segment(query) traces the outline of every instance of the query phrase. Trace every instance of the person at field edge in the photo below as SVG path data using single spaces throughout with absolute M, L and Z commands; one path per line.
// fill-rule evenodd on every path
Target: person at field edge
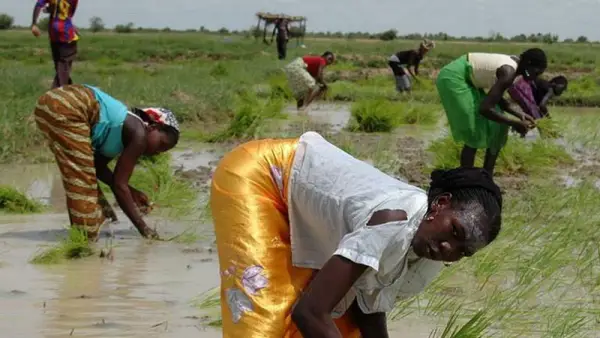
M 416 80 L 419 73 L 419 66 L 421 61 L 428 52 L 435 47 L 435 42 L 425 39 L 419 46 L 418 50 L 410 49 L 412 50 L 401 51 L 394 54 L 388 59 L 388 63 L 394 75 L 396 83 L 396 90 L 401 93 L 404 92 L 410 92 L 411 88 L 411 80 L 407 74 L 408 73 L 412 78 Z
M 293 337 L 387 337 L 386 313 L 393 309 L 397 299 L 410 297 L 421 292 L 439 273 L 445 261 L 456 261 L 474 254 L 496 238 L 501 228 L 502 194 L 489 173 L 481 168 L 463 168 L 433 171 L 428 192 L 395 179 L 344 152 L 314 132 L 306 132 L 298 138 L 255 140 L 239 146 L 223 157 L 215 171 L 212 181 L 210 200 L 221 274 L 221 306 L 224 337 Z
M 445 66 L 440 70 L 436 82 L 437 90 L 448 120 L 454 141 L 464 144 L 460 158 L 460 166 L 473 168 L 477 149 L 486 149 L 484 168 L 493 174 L 496 161 L 500 151 L 507 141 L 509 126 L 523 136 L 536 125 L 533 118 L 527 114 L 514 110 L 502 96 L 514 83 L 522 75 L 527 81 L 533 81 L 544 72 L 547 66 L 547 59 L 544 51 L 538 48 L 533 48 L 525 51 L 518 57 L 501 54 L 483 53 L 469 53 L 458 58 Z M 505 115 L 504 110 L 519 119 L 512 119 Z
M 55 76 L 53 81 L 52 88 L 58 87 L 73 83 L 71 77 L 72 64 L 77 54 L 77 43 L 79 39 L 78 32 L 72 21 L 78 5 L 78 0 L 37 0 L 33 10 L 31 30 L 33 35 L 38 38 L 41 34 L 37 21 L 40 13 L 44 8 L 50 13 L 50 17 L 48 31 L 52 56 L 55 70 Z
M 272 38 L 276 33 L 276 42 L 278 54 L 278 59 L 283 60 L 287 57 L 287 45 L 289 41 L 290 30 L 289 25 L 289 20 L 285 18 L 281 18 L 276 20 L 274 29 L 272 34 Z
M 284 68 L 290 87 L 297 102 L 297 108 L 300 109 L 306 108 L 309 104 L 324 93 L 327 89 L 327 85 L 323 78 L 324 69 L 335 61 L 335 56 L 331 51 L 327 51 L 320 56 L 308 55 L 294 60 Z
M 95 240 L 106 216 L 115 217 L 111 209 L 98 186 L 98 180 L 108 185 L 113 192 L 119 205 L 143 237 L 158 238 L 156 232 L 145 224 L 140 211 L 147 212 L 151 207 L 148 197 L 142 192 L 132 187 L 128 183 L 138 159 L 143 155 L 149 156 L 168 151 L 177 144 L 179 137 L 179 125 L 173 113 L 165 108 L 134 108 L 130 110 L 121 102 L 95 87 L 87 85 L 66 85 L 48 91 L 38 99 L 34 112 L 35 122 L 47 140 L 50 149 L 54 154 L 63 179 L 70 222 L 72 226 L 83 228 L 91 240 Z M 119 156 L 113 172 L 108 167 L 108 162 Z
M 529 81 L 522 77 L 512 86 L 508 90 L 511 97 L 520 107 L 524 112 L 537 120 L 545 117 L 549 117 L 547 106 L 547 102 L 552 98 L 556 96 L 560 96 L 567 88 L 568 82 L 565 76 L 558 76 L 553 78 L 549 81 L 539 78 L 534 81 Z

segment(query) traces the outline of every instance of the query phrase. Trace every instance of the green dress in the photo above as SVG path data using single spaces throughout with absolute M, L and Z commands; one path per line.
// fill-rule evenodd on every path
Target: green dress
M 436 81 L 436 86 L 444 109 L 448 119 L 452 135 L 455 141 L 476 149 L 489 149 L 497 154 L 506 143 L 508 134 L 508 126 L 488 119 L 479 113 L 481 103 L 486 95 L 485 91 L 474 86 L 471 81 L 472 67 L 468 60 L 466 54 L 441 68 Z

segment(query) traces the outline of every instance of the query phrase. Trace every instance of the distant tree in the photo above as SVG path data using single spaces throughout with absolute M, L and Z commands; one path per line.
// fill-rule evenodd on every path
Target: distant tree
M 14 20 L 15 19 L 11 16 L 5 13 L 0 13 L 0 30 L 5 30 L 9 29 L 13 26 Z
M 104 30 L 105 28 L 105 26 L 102 19 L 99 17 L 93 16 L 95 17 L 90 18 L 90 30 L 93 32 L 99 32 Z
M 574 40 L 571 38 L 567 38 L 562 41 L 565 43 L 574 43 Z
M 50 21 L 49 17 L 43 17 L 43 18 L 39 20 L 37 25 L 42 31 L 46 31 L 49 29 L 49 25 Z
M 380 40 L 385 41 L 391 41 L 396 39 L 397 37 L 397 30 L 394 29 L 390 29 L 381 33 L 379 36 Z
M 585 43 L 589 42 L 588 38 L 585 36 L 579 36 L 576 41 L 578 43 Z
M 223 35 L 228 34 L 229 34 L 229 30 L 227 28 L 223 27 L 222 28 L 218 30 L 218 33 Z
M 129 22 L 129 23 L 125 25 L 121 24 L 115 26 L 115 32 L 120 33 L 130 33 L 132 32 L 134 28 L 134 24 L 131 22 Z M 141 30 L 141 27 L 140 28 Z
M 162 29 L 162 32 L 171 32 L 171 28 L 167 27 L 166 27 Z

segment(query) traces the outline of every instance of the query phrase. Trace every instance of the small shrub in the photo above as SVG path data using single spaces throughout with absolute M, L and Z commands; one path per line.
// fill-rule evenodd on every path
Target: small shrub
M 14 22 L 14 18 L 11 16 L 5 13 L 0 13 L 0 30 L 6 30 L 12 28 Z
M 430 106 L 419 104 L 402 103 L 398 104 L 394 104 L 394 108 L 398 108 L 400 124 L 407 124 L 430 125 L 435 124 L 439 118 L 439 114 Z
M 398 119 L 392 108 L 390 103 L 384 100 L 363 100 L 352 105 L 351 113 L 355 123 L 351 128 L 356 131 L 369 132 L 389 132 L 397 126 Z
M 34 201 L 30 199 L 22 193 L 14 188 L 7 186 L 0 186 L 0 210 L 6 211 L 10 213 L 20 213 L 20 214 L 40 212 L 43 208 L 39 202 Z
M 271 99 L 279 99 L 290 100 L 294 99 L 294 95 L 289 87 L 288 82 L 286 77 L 284 73 L 279 73 L 279 74 L 272 76 L 268 80 L 271 91 Z

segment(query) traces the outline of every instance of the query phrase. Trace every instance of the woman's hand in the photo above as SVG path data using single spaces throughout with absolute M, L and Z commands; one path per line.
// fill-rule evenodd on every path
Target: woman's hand
M 528 122 L 533 125 L 535 125 L 536 122 L 534 118 L 528 114 L 524 113 L 520 113 L 520 117 L 521 121 Z
M 526 121 L 514 121 L 511 125 L 512 128 L 524 138 L 527 133 L 532 127 L 530 123 Z
M 149 209 L 151 205 L 149 199 L 146 194 L 130 186 L 129 187 L 132 197 L 135 203 L 140 210 L 145 211 Z
M 156 240 L 160 240 L 160 238 L 157 232 L 153 229 L 147 226 L 139 230 L 140 234 L 144 237 L 148 239 Z

